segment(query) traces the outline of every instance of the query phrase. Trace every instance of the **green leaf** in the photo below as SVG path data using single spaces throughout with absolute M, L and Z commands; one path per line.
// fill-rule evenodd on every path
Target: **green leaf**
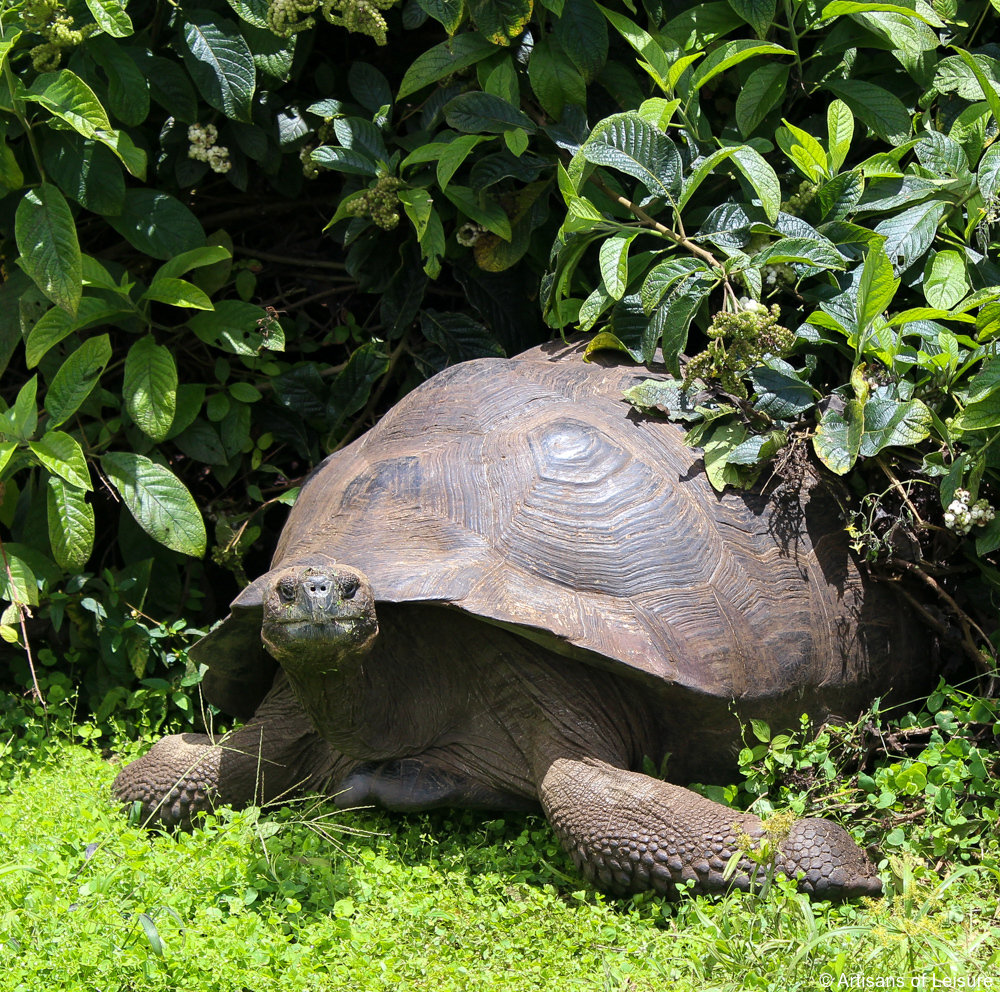
M 150 100 L 148 83 L 134 61 L 129 57 L 124 48 L 115 42 L 106 34 L 97 34 L 86 41 L 87 50 L 104 71 L 108 79 L 108 108 L 126 126 L 139 126 L 149 114 Z
M 418 0 L 419 7 L 426 13 L 441 23 L 449 35 L 455 34 L 461 22 L 465 7 L 464 0 Z
M 981 370 L 969 381 L 967 399 L 970 404 L 978 402 L 983 400 L 1000 390 L 1000 356 L 994 356 L 986 360 Z
M 643 310 L 646 315 L 650 315 L 660 303 L 665 293 L 680 280 L 691 275 L 696 271 L 707 272 L 704 262 L 690 258 L 672 258 L 655 266 L 646 276 L 640 294 Z
M 469 33 L 459 35 L 430 49 L 419 56 L 408 69 L 403 78 L 397 96 L 397 101 L 434 82 L 459 71 L 495 53 L 499 49 L 477 33 Z
M 626 17 L 598 4 L 598 8 L 621 36 L 632 48 L 642 56 L 646 63 L 644 67 L 665 92 L 670 93 L 676 83 L 676 78 L 670 77 L 675 64 L 664 49 L 662 45 L 649 34 Z M 688 59 L 678 60 L 686 66 L 699 56 L 695 55 Z
M 755 267 L 778 264 L 802 263 L 828 269 L 844 269 L 847 263 L 831 243 L 808 238 L 782 238 L 767 247 L 753 257 L 750 264 Z
M 676 379 L 657 380 L 653 379 L 647 379 L 623 391 L 623 396 L 635 407 L 641 411 L 646 412 L 654 409 L 666 415 L 671 421 L 698 421 L 702 419 L 702 415 L 695 407 L 688 392 L 682 388 L 681 382 Z
M 958 55 L 975 76 L 983 95 L 989 104 L 991 112 L 996 120 L 1000 123 L 1000 95 L 990 82 L 986 74 L 972 54 L 960 48 L 956 48 Z
M 477 196 L 471 189 L 453 184 L 444 190 L 445 196 L 471 219 L 506 241 L 510 241 L 512 234 L 510 221 L 503 208 L 485 196 Z
M 58 307 L 54 307 L 45 313 L 36 323 L 29 334 L 25 350 L 25 359 L 28 367 L 33 369 L 49 350 L 72 333 L 126 312 L 107 303 L 104 299 L 85 296 L 81 299 L 76 320 Z
M 313 162 L 326 168 L 347 174 L 362 175 L 374 177 L 378 175 L 378 166 L 376 162 L 367 152 L 330 145 L 324 145 L 310 151 L 310 156 Z
M 6 61 L 9 53 L 21 36 L 22 32 L 18 30 L 8 23 L 7 25 L 0 25 L 0 68 L 2 68 Z
M 826 153 L 819 141 L 806 131 L 783 119 L 784 128 L 777 129 L 775 136 L 778 143 L 787 156 L 809 180 L 818 183 L 830 175 Z
M 102 143 L 84 138 L 75 131 L 66 131 L 48 133 L 43 150 L 43 161 L 51 179 L 67 195 L 89 210 L 104 215 L 115 215 L 120 213 L 124 204 L 125 184 L 121 165 L 110 150 Z
M 537 130 L 530 118 L 507 101 L 491 94 L 479 91 L 473 91 L 461 94 L 450 101 L 444 107 L 445 118 L 449 125 L 459 131 L 470 133 L 500 133 L 520 129 L 533 133 Z
M 15 235 L 21 266 L 42 292 L 54 303 L 72 316 L 76 316 L 82 293 L 82 260 L 74 220 L 66 200 L 57 188 L 47 183 L 41 183 L 38 187 L 27 191 L 18 205 L 15 218 Z
M 765 55 L 794 55 L 792 51 L 776 44 L 746 39 L 724 43 L 716 49 L 700 64 L 693 77 L 692 84 L 694 88 L 700 88 L 717 75 L 750 58 Z
M 964 257 L 959 252 L 950 250 L 936 253 L 925 266 L 923 287 L 925 298 L 932 307 L 949 310 L 963 299 L 970 289 Z
M 828 78 L 823 85 L 844 101 L 856 117 L 889 145 L 899 145 L 905 142 L 910 134 L 911 126 L 910 116 L 902 102 L 893 94 L 878 85 L 860 80 Z
M 200 417 L 192 422 L 184 431 L 176 435 L 173 440 L 177 447 L 190 458 L 208 465 L 227 465 L 229 458 L 217 428 Z
M 75 351 L 67 357 L 52 380 L 45 398 L 45 408 L 50 415 L 49 428 L 57 427 L 73 415 L 97 384 L 112 354 L 109 334 L 103 334 L 88 339 Z
M 561 117 L 566 104 L 586 106 L 586 84 L 583 78 L 560 46 L 543 37 L 532 49 L 529 64 L 529 78 L 532 90 L 544 110 L 556 121 Z
M 780 185 L 776 174 L 771 166 L 756 150 L 749 146 L 742 146 L 733 151 L 733 160 L 759 196 L 766 215 L 773 224 L 776 220 L 780 211 L 781 197 Z
M 837 475 L 843 475 L 851 469 L 857 460 L 864 430 L 864 408 L 858 400 L 848 400 L 842 413 L 831 407 L 824 412 L 813 439 L 814 450 L 822 462 Z
M 124 206 L 120 215 L 105 218 L 109 224 L 137 250 L 152 257 L 164 260 L 205 245 L 205 233 L 196 216 L 179 200 L 167 193 L 148 188 L 134 188 L 126 190 Z
M 661 345 L 664 363 L 670 374 L 680 377 L 679 357 L 686 347 L 690 325 L 705 298 L 719 282 L 707 272 L 703 274 L 695 274 L 664 300 L 654 314 L 642 339 L 643 359 L 647 364 L 652 361 L 657 343 Z
M 288 39 L 277 36 L 267 28 L 258 28 L 251 25 L 242 25 L 241 31 L 251 53 L 255 69 L 274 79 L 285 83 L 289 80 L 294 62 L 296 45 L 298 36 L 294 34 Z
M 533 7 L 532 0 L 466 0 L 473 20 L 481 33 L 494 44 L 508 46 L 510 38 L 519 36 L 530 19 Z
M 778 370 L 766 367 L 760 367 L 749 373 L 757 396 L 753 407 L 774 420 L 794 420 L 801 414 L 815 405 L 816 394 L 812 387 L 794 376 Z
M 352 62 L 348 74 L 348 86 L 354 99 L 373 115 L 384 106 L 391 106 L 394 101 L 392 89 L 384 75 L 377 69 L 368 63 L 358 60 Z
M 44 467 L 76 488 L 89 491 L 93 491 L 88 465 L 82 449 L 77 441 L 66 432 L 50 430 L 37 442 L 29 442 L 29 447 Z
M 7 550 L 6 556 L 10 574 L 9 578 L 6 569 L 0 567 L 0 598 L 27 605 L 38 606 L 38 587 L 36 578 L 30 567 L 19 557 Z
M 458 137 L 444 147 L 438 159 L 436 171 L 437 180 L 442 190 L 446 188 L 454 175 L 477 145 L 490 139 L 483 136 L 466 134 Z
M 895 277 L 892 264 L 883 247 L 877 246 L 869 249 L 866 255 L 858 288 L 856 308 L 859 329 L 862 334 L 870 327 L 874 320 L 887 310 L 898 288 L 900 280 Z
M 482 357 L 506 357 L 503 349 L 489 331 L 481 324 L 462 314 L 450 313 L 440 313 L 433 309 L 427 309 L 420 314 L 421 330 L 425 338 L 443 350 L 451 363 L 459 362 Z
M 854 131 L 854 117 L 849 107 L 842 100 L 835 100 L 830 103 L 827 111 L 828 133 L 828 155 L 831 172 L 836 174 L 843 164 L 849 151 Z
M 898 271 L 902 271 L 918 260 L 928 249 L 936 236 L 938 225 L 946 209 L 946 204 L 939 201 L 931 201 L 890 216 L 875 226 L 875 233 L 885 236 L 883 248 Z
M 904 402 L 889 399 L 873 398 L 866 402 L 864 408 L 864 432 L 861 438 L 859 454 L 865 457 L 873 457 L 886 446 L 907 446 L 914 445 L 928 437 L 932 426 L 932 414 L 924 403 L 915 399 Z
M 719 163 L 732 157 L 737 150 L 737 146 L 729 146 L 718 150 L 696 162 L 690 174 L 684 182 L 682 192 L 677 202 L 678 207 L 682 209 L 688 202 L 704 180 L 714 169 Z
M 4 137 L 0 137 L 0 185 L 12 192 L 20 190 L 24 185 L 24 177 L 23 172 L 12 149 Z
M 188 326 L 202 341 L 229 353 L 250 356 L 257 355 L 263 347 L 273 351 L 284 351 L 284 338 L 279 326 L 268 323 L 266 312 L 259 307 L 238 300 L 224 300 L 217 303 L 214 311 L 198 313 L 188 321 Z
M 150 286 L 141 298 L 179 307 L 203 310 L 213 310 L 214 306 L 209 298 L 201 289 L 189 282 L 176 278 L 161 278 L 156 279 Z
M 581 154 L 588 162 L 618 169 L 643 183 L 651 195 L 671 199 L 680 192 L 682 165 L 680 157 L 672 141 L 634 111 L 611 116 L 600 122 L 580 149 Z
M 874 2 L 856 2 L 856 0 L 835 0 L 824 7 L 820 15 L 821 19 L 829 19 L 839 16 L 875 12 L 892 13 L 932 23 L 912 7 L 901 4 Z
M 82 571 L 89 559 L 93 550 L 95 531 L 95 520 L 93 507 L 87 502 L 84 491 L 54 475 L 49 477 L 47 485 L 47 515 L 49 539 L 53 556 L 57 564 L 66 571 L 75 572 Z
M 443 226 L 438 213 L 433 207 L 433 201 L 427 191 L 422 189 L 413 189 L 399 192 L 399 197 L 409 218 L 417 231 L 425 273 L 435 279 L 440 274 L 441 268 L 440 260 L 444 255 L 446 246 Z
M 975 431 L 1000 426 L 1000 393 L 993 393 L 980 402 L 970 403 L 960 415 L 954 419 L 953 425 L 956 429 L 964 431 Z
M 359 412 L 367 402 L 374 382 L 388 370 L 389 360 L 375 341 L 359 346 L 351 355 L 347 365 L 331 383 L 329 403 L 331 408 L 334 429 L 340 425 L 345 419 Z
M 24 384 L 19 391 L 13 407 L 4 415 L 0 415 L 0 431 L 6 434 L 11 434 L 22 441 L 26 441 L 34 434 L 38 420 L 38 413 L 36 402 L 38 378 L 36 374 Z
M 39 104 L 64 121 L 85 138 L 102 142 L 118 156 L 131 174 L 142 181 L 146 178 L 146 153 L 136 148 L 127 134 L 112 127 L 106 112 L 91 88 L 79 77 L 68 69 L 40 74 L 23 97 Z
M 403 204 L 405 212 L 413 225 L 419 241 L 423 236 L 429 224 L 433 208 L 433 200 L 426 190 L 418 188 L 404 190 L 399 193 L 400 200 Z
M 152 461 L 144 456 L 128 452 L 112 452 L 101 457 L 101 464 L 107 478 L 119 493 L 135 520 L 149 536 L 173 550 L 198 558 L 204 556 L 206 545 L 206 532 L 203 519 L 191 494 L 181 481 L 167 468 Z
M 745 440 L 747 432 L 746 427 L 738 422 L 729 421 L 720 423 L 713 429 L 709 438 L 704 445 L 704 462 L 706 475 L 715 490 L 722 492 L 728 484 L 742 488 L 742 477 L 738 468 L 728 463 L 728 455 Z
M 994 143 L 988 148 L 980 161 L 977 176 L 978 186 L 983 198 L 987 201 L 1000 196 L 1000 145 Z
M 774 17 L 776 6 L 776 0 L 728 0 L 729 4 L 737 14 L 753 27 L 759 38 L 763 38 L 766 34 Z
M 18 445 L 16 441 L 4 441 L 0 443 L 0 475 L 3 472 L 14 453 L 17 449 Z
M 789 66 L 779 63 L 767 63 L 751 73 L 746 82 L 741 88 L 736 103 L 736 120 L 743 137 L 749 137 L 773 108 L 781 103 L 786 95 Z
M 599 75 L 607 60 L 609 43 L 606 19 L 594 0 L 565 0 L 563 14 L 555 21 L 554 34 L 559 44 L 586 83 L 590 83 Z
M 185 11 L 183 22 L 183 45 L 181 54 L 193 80 L 207 103 L 230 118 L 252 124 L 251 110 L 256 81 L 256 70 L 251 52 L 237 25 L 207 10 Z
M 126 357 L 122 393 L 125 406 L 133 420 L 146 435 L 156 442 L 165 440 L 170 430 L 175 414 L 178 377 L 175 362 L 169 350 L 157 344 L 151 335 L 146 335 L 132 345 Z
M 232 384 L 229 388 L 230 395 L 235 399 L 244 403 L 253 403 L 262 399 L 262 393 L 249 383 L 243 382 L 237 382 Z
M 177 120 L 189 125 L 197 122 L 199 117 L 197 94 L 189 76 L 181 61 L 153 55 L 145 48 L 131 48 L 128 53 L 139 65 L 149 84 L 151 98 Z
M 606 239 L 601 245 L 599 255 L 600 269 L 604 284 L 613 299 L 620 300 L 625 292 L 628 274 L 628 249 L 639 232 L 620 232 Z
M 171 258 L 159 267 L 154 277 L 154 283 L 162 279 L 177 278 L 194 269 L 228 261 L 232 258 L 232 254 L 227 248 L 220 245 L 209 245 L 183 252 Z
M 86 0 L 87 6 L 100 28 L 108 35 L 114 38 L 124 38 L 133 34 L 133 25 L 125 9 L 125 5 L 116 0 Z

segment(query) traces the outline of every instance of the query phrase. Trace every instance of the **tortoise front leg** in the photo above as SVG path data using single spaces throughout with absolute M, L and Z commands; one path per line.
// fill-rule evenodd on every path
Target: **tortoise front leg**
M 124 803 L 141 802 L 143 822 L 151 825 L 188 827 L 196 813 L 212 811 L 216 805 L 228 804 L 237 808 L 286 800 L 305 790 L 328 790 L 328 783 L 337 783 L 358 763 L 338 753 L 316 733 L 290 689 L 284 673 L 279 671 L 272 688 L 248 724 L 229 734 L 213 738 L 203 734 L 188 733 L 164 737 L 146 754 L 121 770 L 112 786 L 115 797 Z
M 734 875 L 727 882 L 722 874 L 743 833 L 756 841 L 764 834 L 759 817 L 733 810 L 681 787 L 593 760 L 557 759 L 549 768 L 539 789 L 543 807 L 557 835 L 583 875 L 595 885 L 616 895 L 653 889 L 663 895 L 674 896 L 677 886 L 694 880 L 694 893 L 721 892 L 731 887 L 748 890 L 752 876 L 758 885 L 764 882 L 763 868 L 743 856 Z M 881 894 L 881 882 L 863 853 L 843 827 L 823 819 L 796 820 L 787 839 L 781 843 L 777 869 L 798 880 L 800 890 L 822 898 L 844 898 Z

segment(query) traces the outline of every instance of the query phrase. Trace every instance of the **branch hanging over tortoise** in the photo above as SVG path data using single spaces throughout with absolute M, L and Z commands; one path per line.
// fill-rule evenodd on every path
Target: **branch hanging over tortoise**
M 164 824 L 181 824 L 218 801 L 238 805 L 273 800 L 301 788 L 322 789 L 344 808 L 372 802 L 398 811 L 453 806 L 501 810 L 542 808 L 583 875 L 608 892 L 672 891 L 690 879 L 698 892 L 748 886 L 761 869 L 744 857 L 729 884 L 722 871 L 743 836 L 760 837 L 761 821 L 639 772 L 647 755 L 658 763 L 668 751 L 676 782 L 724 780 L 734 768 L 740 717 L 791 727 L 805 711 L 818 721 L 853 716 L 876 696 L 912 693 L 928 679 L 928 641 L 907 603 L 866 578 L 851 555 L 837 507 L 817 486 L 783 502 L 750 493 L 714 493 L 678 426 L 635 414 L 621 394 L 649 371 L 584 363 L 552 344 L 511 360 L 483 359 L 448 368 L 407 396 L 367 435 L 327 459 L 303 488 L 268 571 L 239 595 L 228 618 L 194 648 L 196 659 L 210 666 L 203 687 L 210 702 L 251 722 L 220 745 L 201 735 L 169 736 L 119 774 L 114 791 Z M 782 841 L 779 866 L 814 895 L 837 897 L 879 893 L 882 883 L 846 830 L 830 821 L 805 819 Z

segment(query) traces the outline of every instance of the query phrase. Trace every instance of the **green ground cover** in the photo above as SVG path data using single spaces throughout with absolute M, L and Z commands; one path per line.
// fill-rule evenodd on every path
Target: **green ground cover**
M 151 834 L 130 824 L 109 801 L 109 785 L 120 764 L 91 747 L 57 738 L 24 750 L 6 746 L 0 790 L 0 990 L 245 992 L 408 989 L 459 990 L 599 989 L 631 990 L 843 987 L 855 976 L 946 980 L 1000 978 L 1000 909 L 995 859 L 959 866 L 960 856 L 935 875 L 930 860 L 898 846 L 883 874 L 890 888 L 886 899 L 836 906 L 806 900 L 780 881 L 766 899 L 735 893 L 723 898 L 611 900 L 584 888 L 541 817 L 508 814 L 502 821 L 471 813 L 400 816 L 302 806 L 268 813 L 223 811 L 190 834 Z

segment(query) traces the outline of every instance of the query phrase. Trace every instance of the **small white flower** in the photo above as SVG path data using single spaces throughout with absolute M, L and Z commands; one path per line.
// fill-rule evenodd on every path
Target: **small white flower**
M 945 526 L 960 536 L 968 534 L 973 526 L 982 526 L 995 519 L 995 510 L 986 499 L 981 499 L 970 506 L 969 501 L 971 495 L 969 490 L 957 489 L 954 494 L 955 498 L 951 501 L 944 514 Z

